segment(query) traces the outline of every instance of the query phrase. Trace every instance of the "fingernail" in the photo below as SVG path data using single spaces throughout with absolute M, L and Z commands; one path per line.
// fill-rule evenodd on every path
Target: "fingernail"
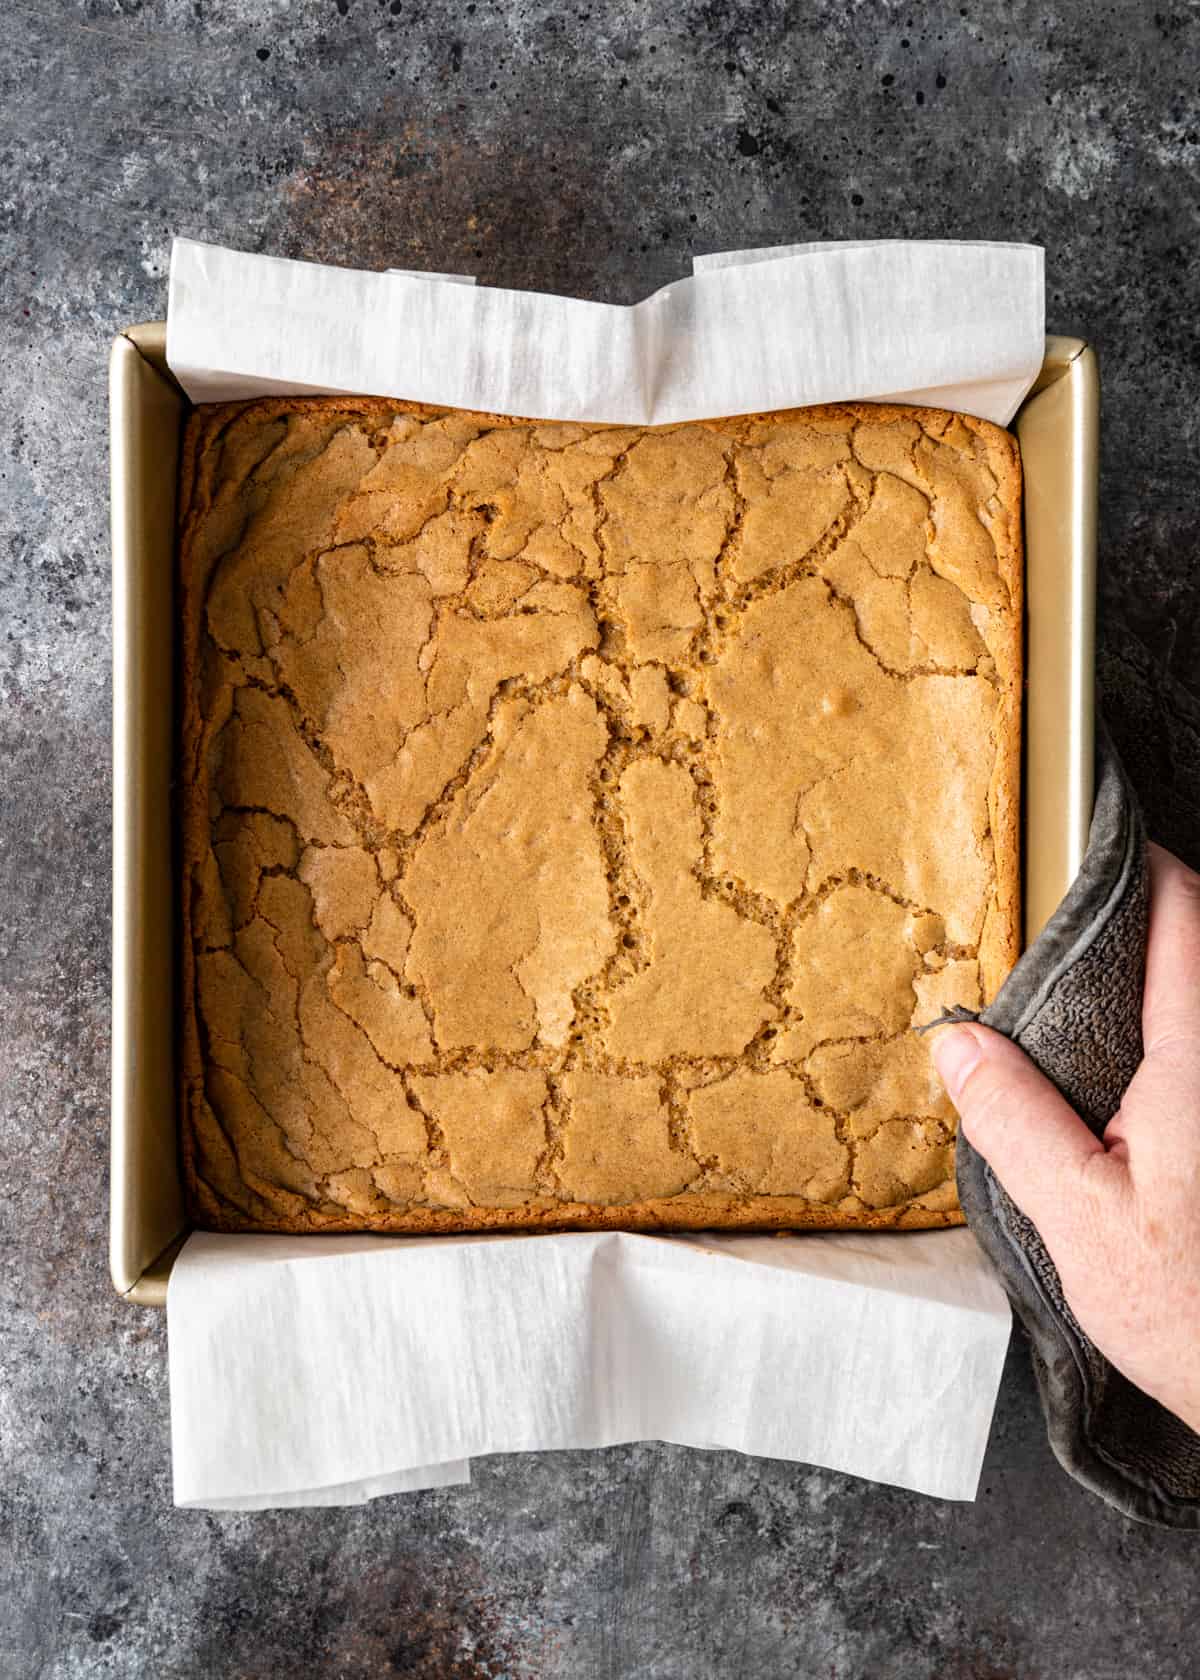
M 931 1048 L 933 1061 L 951 1099 L 956 1101 L 969 1075 L 982 1058 L 982 1050 L 974 1033 L 968 1027 L 952 1026 L 937 1033 Z

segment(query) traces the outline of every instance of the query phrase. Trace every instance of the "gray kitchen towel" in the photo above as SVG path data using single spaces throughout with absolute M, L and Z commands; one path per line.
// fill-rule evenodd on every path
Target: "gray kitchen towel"
M 1098 789 L 1086 856 L 1078 877 L 1048 923 L 979 1020 L 1016 1041 L 1099 1135 L 1115 1112 L 1142 1056 L 1141 1017 L 1149 902 L 1145 834 L 1136 799 L 1107 735 L 1101 730 L 1097 767 Z M 1200 1529 L 1200 1437 L 1124 1377 L 1093 1346 L 1064 1300 L 1058 1274 L 1035 1227 L 1021 1214 L 978 1153 L 961 1137 L 957 1153 L 958 1194 L 970 1227 L 998 1270 L 1032 1342 L 1033 1357 L 1051 1448 L 1070 1475 L 1131 1518 L 1174 1528 Z

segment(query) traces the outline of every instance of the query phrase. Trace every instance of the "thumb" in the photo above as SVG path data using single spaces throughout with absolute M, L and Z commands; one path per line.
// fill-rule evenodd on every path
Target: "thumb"
M 960 1116 L 963 1133 L 988 1163 L 1006 1191 L 1051 1246 L 1077 1208 L 1083 1175 L 1093 1156 L 1105 1154 L 1104 1147 L 1045 1076 L 1011 1040 L 985 1027 L 973 1024 L 952 1026 L 938 1030 L 931 1050 L 935 1066 Z

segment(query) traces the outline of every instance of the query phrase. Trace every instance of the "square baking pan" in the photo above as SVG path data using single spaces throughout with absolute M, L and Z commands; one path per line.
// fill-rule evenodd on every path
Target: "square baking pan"
M 110 400 L 114 697 L 112 1043 L 110 1271 L 117 1292 L 140 1305 L 164 1305 L 170 1267 L 188 1231 L 177 1149 L 175 974 L 176 915 L 173 786 L 175 756 L 174 599 L 176 492 L 182 427 L 190 404 L 167 367 L 165 322 L 133 326 L 115 338 L 110 359 Z M 1026 573 L 1026 687 L 1024 701 L 1022 841 L 1024 942 L 1031 943 L 1075 876 L 1086 846 L 1093 797 L 1095 564 L 1098 449 L 1098 376 L 1094 352 L 1079 338 L 1049 337 L 1040 374 L 1013 423 L 1023 458 Z

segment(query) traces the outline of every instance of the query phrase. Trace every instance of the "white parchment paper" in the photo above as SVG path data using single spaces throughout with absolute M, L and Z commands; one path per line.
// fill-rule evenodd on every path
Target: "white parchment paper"
M 465 1459 L 488 1452 L 600 1446 L 652 1438 L 815 1463 L 953 1499 L 974 1496 L 1009 1331 L 1008 1303 L 968 1232 L 957 1230 L 911 1234 L 651 1237 L 617 1233 L 412 1239 L 193 1235 L 176 1263 L 169 1286 L 171 1403 L 175 1498 L 184 1505 L 239 1506 L 346 1501 L 378 1492 L 466 1479 Z
M 860 397 L 957 408 L 1006 425 L 1042 364 L 1044 332 L 1042 251 L 1033 246 L 901 241 L 794 247 L 697 260 L 695 273 L 630 307 L 389 273 L 364 272 L 242 253 L 177 239 L 171 261 L 167 353 L 172 369 L 194 402 L 229 400 L 267 392 L 377 394 L 542 418 L 649 425 Z
M 175 1264 L 168 1289 L 173 1463 L 177 1504 L 215 1508 L 351 1503 L 383 1494 L 468 1480 L 470 1457 L 492 1452 L 597 1446 L 648 1438 L 809 1462 L 951 1499 L 974 1498 L 1009 1333 L 1008 1301 L 969 1232 L 654 1237 L 617 1233 L 446 1238 L 191 1236 Z M 254 256 L 178 239 L 171 266 L 167 359 L 193 401 L 226 400 L 274 392 L 392 395 L 501 413 L 646 424 L 848 399 L 899 400 L 956 408 L 1005 424 L 1041 367 L 1044 331 L 1042 251 L 1030 246 L 895 241 L 804 245 L 696 259 L 695 273 L 632 308 L 474 286 L 465 277 L 367 273 Z

